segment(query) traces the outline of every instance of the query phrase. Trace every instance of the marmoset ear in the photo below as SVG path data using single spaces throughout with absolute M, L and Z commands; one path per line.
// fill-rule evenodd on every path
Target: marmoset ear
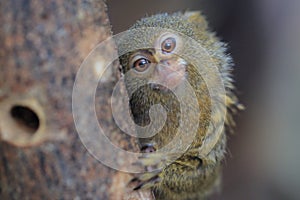
M 198 27 L 203 30 L 206 30 L 208 26 L 207 22 L 205 18 L 201 13 L 200 11 L 186 11 L 183 15 L 189 22 L 194 24 Z

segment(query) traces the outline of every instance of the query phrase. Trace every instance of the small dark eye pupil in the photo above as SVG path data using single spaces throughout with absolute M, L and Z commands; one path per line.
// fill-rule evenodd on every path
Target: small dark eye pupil
M 138 61 L 138 65 L 141 67 L 142 67 L 147 64 L 148 64 L 147 60 L 143 59 L 142 59 Z
M 164 48 L 168 50 L 171 49 L 172 45 L 171 45 L 170 41 L 167 41 L 165 44 Z
M 144 58 L 142 58 L 138 59 L 138 60 L 134 62 L 133 67 L 134 69 L 141 72 L 142 71 L 146 70 L 148 68 L 150 61 Z
M 167 38 L 162 44 L 162 50 L 169 53 L 170 52 L 174 50 L 176 46 L 176 42 L 175 38 Z

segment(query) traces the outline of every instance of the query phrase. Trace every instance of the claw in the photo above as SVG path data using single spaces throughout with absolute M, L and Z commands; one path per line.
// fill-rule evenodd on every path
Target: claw
M 131 184 L 135 182 L 137 182 L 137 185 L 132 189 L 135 190 L 144 189 L 152 187 L 160 181 L 160 179 L 159 174 L 161 173 L 161 169 L 157 170 L 153 170 L 152 167 L 152 166 L 143 165 L 146 163 L 140 162 L 144 164 L 142 165 L 146 167 L 147 171 L 151 171 L 149 172 L 147 172 L 140 175 L 139 176 L 132 179 L 129 184 Z M 143 159 L 139 160 L 142 161 Z
M 142 150 L 144 153 L 138 160 L 135 164 L 136 165 L 144 166 L 147 172 L 142 174 L 137 177 L 133 178 L 130 182 L 131 183 L 138 182 L 134 184 L 138 184 L 133 188 L 133 190 L 137 190 L 152 187 L 161 181 L 160 174 L 163 168 L 164 167 L 169 164 L 173 162 L 179 157 L 183 154 L 181 153 L 170 153 L 155 151 L 155 149 L 152 144 L 147 144 L 142 147 Z
M 150 188 L 151 187 L 158 183 L 160 180 L 159 174 L 161 171 L 162 170 L 157 170 L 153 172 L 149 172 L 142 174 L 138 177 L 136 177 L 130 180 L 131 181 L 127 184 L 130 185 L 128 186 L 133 185 L 134 182 L 137 182 L 135 187 L 132 189 L 134 190 Z
M 134 182 L 136 182 L 140 180 L 136 177 L 135 177 L 133 178 L 129 181 L 128 185 Z
M 143 181 L 136 186 L 133 190 L 145 189 L 150 188 L 152 187 L 160 181 L 160 177 L 157 175 L 155 175 L 155 176 L 145 181 Z

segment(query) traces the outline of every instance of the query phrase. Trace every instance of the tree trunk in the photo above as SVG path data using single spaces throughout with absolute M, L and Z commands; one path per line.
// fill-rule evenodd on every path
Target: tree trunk
M 53 0 L 14 0 L 0 2 L 0 106 L 0 199 L 137 199 L 143 195 L 150 195 L 149 190 L 143 194 L 130 193 L 127 184 L 132 176 L 106 167 L 89 154 L 79 138 L 75 128 L 72 113 L 72 91 L 77 71 L 86 56 L 98 43 L 108 38 L 111 34 L 105 3 L 101 0 L 71 0 L 67 1 Z M 108 105 L 107 109 L 97 109 L 98 119 L 109 122 L 105 125 L 111 130 L 116 130 L 108 134 L 125 148 L 134 144 L 117 129 L 115 124 L 110 122 L 112 117 L 111 109 Z M 111 76 L 106 78 L 97 92 L 96 104 L 110 101 L 112 90 L 118 76 L 117 67 L 113 67 Z M 106 55 L 115 50 L 113 47 L 104 49 Z

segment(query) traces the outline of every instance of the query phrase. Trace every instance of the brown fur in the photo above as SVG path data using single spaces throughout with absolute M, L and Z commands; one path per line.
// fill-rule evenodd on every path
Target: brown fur
M 213 134 L 216 128 L 223 126 L 222 117 L 226 112 L 226 107 L 235 112 L 241 107 L 238 103 L 237 99 L 233 92 L 234 88 L 232 81 L 231 71 L 232 65 L 231 58 L 225 53 L 226 45 L 218 40 L 213 33 L 208 30 L 205 18 L 198 12 L 188 12 L 186 13 L 176 13 L 171 15 L 161 14 L 142 19 L 135 24 L 132 28 L 157 27 L 173 29 L 194 39 L 207 51 L 211 58 L 206 65 L 211 66 L 217 66 L 223 83 L 225 88 L 225 103 L 217 103 L 217 108 L 211 108 L 213 101 L 218 101 L 218 99 L 211 99 L 206 83 L 198 72 L 197 67 L 189 64 L 187 68 L 187 79 L 193 88 L 197 97 L 199 109 L 201 110 L 200 116 L 197 120 L 199 121 L 197 134 L 188 150 L 175 161 L 158 172 L 148 176 L 140 176 L 141 183 L 140 187 L 151 187 L 157 199 L 179 200 L 190 199 L 202 199 L 217 189 L 220 182 L 220 178 L 221 164 L 224 157 L 226 146 L 226 140 L 225 129 L 223 129 L 221 135 L 217 137 Z M 154 91 L 147 85 L 139 89 L 136 88 L 140 79 L 130 74 L 125 77 L 126 86 L 129 93 L 137 89 L 132 95 L 130 101 L 130 105 L 133 117 L 137 124 L 143 126 L 147 125 L 150 121 L 148 110 L 153 104 L 160 104 L 168 111 L 166 124 L 158 134 L 150 138 L 144 139 L 140 139 L 141 147 L 145 144 L 152 144 L 158 149 L 169 143 L 172 139 L 178 127 L 180 116 L 179 103 L 173 93 L 162 93 L 158 91 Z M 123 50 L 129 46 L 138 48 L 143 39 L 150 42 L 156 39 L 155 33 L 151 33 L 143 32 L 133 40 L 125 40 L 119 44 L 119 50 Z M 124 74 L 130 70 L 130 66 L 128 64 L 130 55 L 135 52 L 130 52 L 120 57 L 122 68 Z M 234 125 L 231 115 L 232 112 L 227 112 L 225 124 L 229 127 Z M 212 129 L 209 128 L 209 124 L 213 120 L 217 126 Z M 194 53 L 191 49 L 184 49 L 183 51 L 188 54 Z M 211 76 L 212 84 L 218 84 L 214 83 L 215 77 Z M 168 160 L 168 155 L 161 155 L 166 157 Z M 216 109 L 213 113 L 212 109 Z

